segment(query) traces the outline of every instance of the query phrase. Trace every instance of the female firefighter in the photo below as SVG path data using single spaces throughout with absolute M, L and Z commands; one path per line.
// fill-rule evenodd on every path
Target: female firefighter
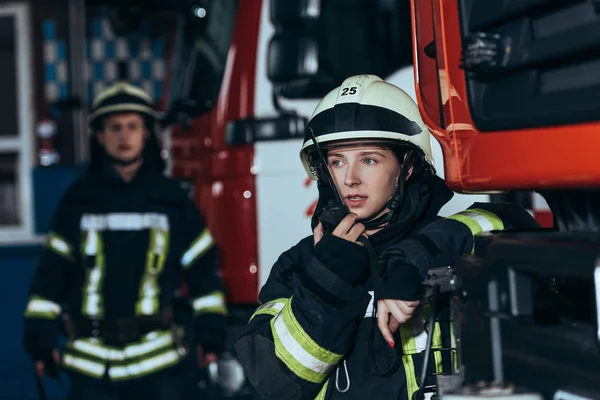
M 24 346 L 35 362 L 38 375 L 51 372 L 58 362 L 71 376 L 70 398 L 91 400 L 112 398 L 183 399 L 189 397 L 189 374 L 184 374 L 189 347 L 174 318 L 172 306 L 180 275 L 185 277 L 195 318 L 195 341 L 205 361 L 213 360 L 223 344 L 226 312 L 221 283 L 216 273 L 217 248 L 195 205 L 177 182 L 163 175 L 164 164 L 154 130 L 155 118 L 152 99 L 139 88 L 126 83 L 119 83 L 100 93 L 91 106 L 90 122 L 93 132 L 91 140 L 91 159 L 87 175 L 67 189 L 55 214 L 51 230 L 30 290 L 31 296 L 25 312 Z M 66 309 L 71 321 L 66 328 L 68 340 L 62 359 L 56 350 L 62 329 L 57 318 Z
M 405 92 L 373 75 L 349 77 L 321 100 L 310 119 L 300 156 L 309 175 L 319 183 L 319 201 L 312 223 L 313 233 L 280 256 L 259 296 L 260 305 L 234 347 L 252 385 L 267 399 L 412 399 L 419 391 L 423 352 L 428 335 L 423 326 L 428 309 L 419 306 L 424 275 L 429 268 L 448 266 L 461 255 L 472 251 L 473 235 L 485 230 L 504 229 L 517 220 L 517 225 L 532 224 L 531 216 L 520 207 L 480 205 L 446 219 L 436 217 L 440 209 L 454 195 L 434 172 L 431 162 L 430 135 L 419 114 L 417 106 Z M 432 339 L 437 350 L 432 350 L 428 370 L 442 372 L 451 369 L 451 351 L 440 351 L 449 347 L 450 335 L 436 324 Z M 336 206 L 336 198 L 348 207 L 350 214 L 332 223 L 331 212 Z M 374 273 L 376 263 L 386 265 L 387 272 Z M 495 206 L 500 212 L 490 212 Z

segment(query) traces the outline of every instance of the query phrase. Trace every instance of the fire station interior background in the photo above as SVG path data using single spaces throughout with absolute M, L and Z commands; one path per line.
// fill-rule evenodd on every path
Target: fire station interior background
M 223 273 L 229 289 L 228 299 L 232 306 L 254 307 L 258 290 L 276 256 L 310 232 L 308 222 L 316 196 L 316 186 L 306 179 L 298 155 L 305 122 L 320 97 L 353 73 L 376 73 L 403 88 L 414 97 L 409 10 L 409 0 L 324 0 L 320 1 L 268 0 L 145 0 L 141 1 L 61 0 L 0 1 L 0 223 L 0 311 L 3 321 L 0 333 L 0 398 L 5 399 L 37 399 L 32 365 L 21 348 L 22 317 L 27 301 L 29 284 L 56 205 L 64 191 L 85 168 L 89 131 L 85 120 L 90 102 L 105 86 L 124 78 L 146 89 L 156 101 L 161 112 L 160 135 L 171 174 L 186 181 L 193 197 L 198 201 L 224 253 Z M 541 196 L 526 193 L 459 195 L 443 210 L 446 215 L 467 208 L 472 202 L 505 199 L 520 201 L 547 227 L 552 218 Z M 61 399 L 61 388 L 47 380 L 49 397 Z M 435 154 L 438 171 L 443 176 L 443 156 L 436 142 Z

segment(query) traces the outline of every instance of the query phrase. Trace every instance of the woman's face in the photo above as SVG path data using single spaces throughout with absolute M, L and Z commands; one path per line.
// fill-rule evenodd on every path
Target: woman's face
M 357 145 L 353 146 L 331 148 L 328 152 L 328 165 L 340 194 L 351 211 L 357 215 L 359 220 L 371 219 L 383 214 L 388 210 L 383 208 L 396 192 L 401 166 L 395 154 L 389 149 L 374 145 Z

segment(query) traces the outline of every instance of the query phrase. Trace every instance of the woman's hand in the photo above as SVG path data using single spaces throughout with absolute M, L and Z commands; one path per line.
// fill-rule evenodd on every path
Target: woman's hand
M 351 213 L 343 218 L 335 229 L 333 230 L 332 235 L 339 237 L 348 241 L 363 245 L 356 241 L 364 232 L 365 228 L 362 223 L 356 223 L 357 214 Z M 324 237 L 324 229 L 320 221 L 319 223 L 315 228 L 313 233 L 315 245 Z
M 392 349 L 395 345 L 393 336 L 400 324 L 404 323 L 410 319 L 419 305 L 421 301 L 406 301 L 391 299 L 382 299 L 377 302 L 377 310 L 378 326 L 383 336 Z

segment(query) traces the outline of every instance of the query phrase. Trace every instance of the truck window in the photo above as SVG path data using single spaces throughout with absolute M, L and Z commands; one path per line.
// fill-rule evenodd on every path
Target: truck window
M 169 107 L 185 98 L 187 107 L 186 112 L 193 116 L 198 116 L 211 109 L 218 96 L 224 71 L 231 40 L 237 5 L 237 0 L 214 0 L 207 3 L 205 8 L 199 8 L 190 15 L 179 17 L 174 53 L 172 60 L 171 82 L 168 97 Z

